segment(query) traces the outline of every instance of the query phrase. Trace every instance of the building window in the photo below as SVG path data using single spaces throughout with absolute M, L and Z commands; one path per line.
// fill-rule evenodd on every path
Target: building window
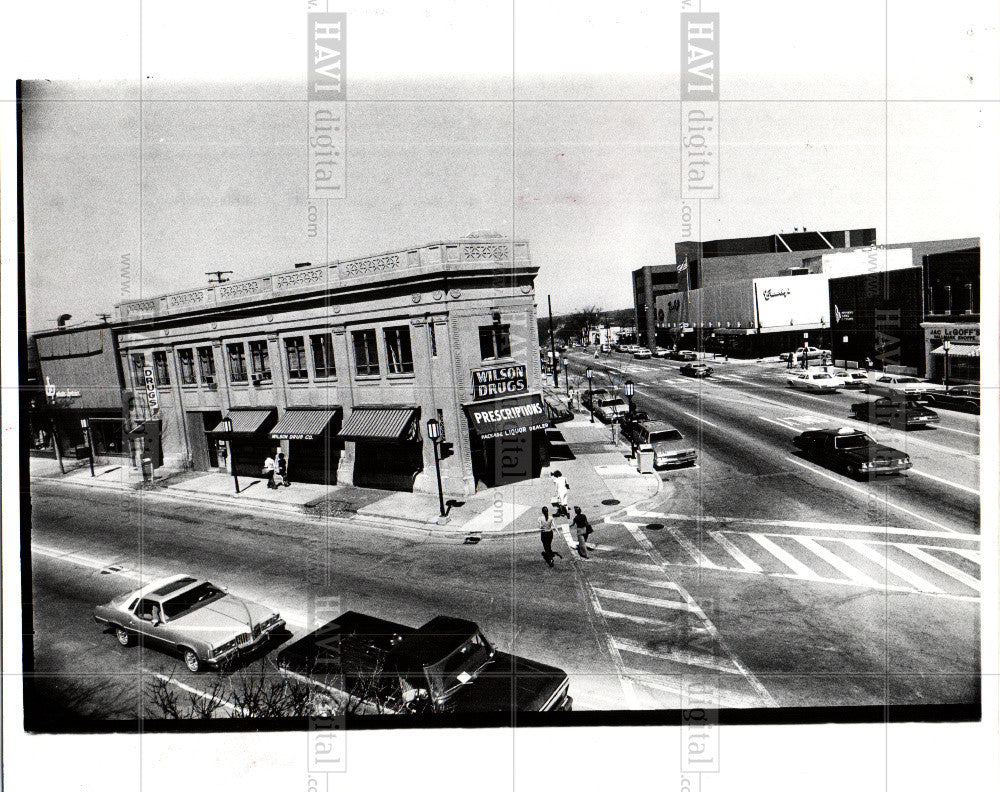
M 145 366 L 145 355 L 142 353 L 134 353 L 131 356 L 135 386 L 138 391 L 144 388 L 145 378 L 144 370 Z
M 215 384 L 215 368 L 213 351 L 211 347 L 200 347 L 198 351 L 200 373 L 202 382 L 206 384 Z
M 180 370 L 180 375 L 181 383 L 185 385 L 190 385 L 195 384 L 194 357 L 193 349 L 179 349 L 177 352 Z
M 306 358 L 304 339 L 301 337 L 286 338 L 284 342 L 285 346 L 288 376 L 289 380 L 301 380 L 308 379 L 308 368 Z
M 355 356 L 356 376 L 378 376 L 380 372 L 379 367 L 376 334 L 374 329 L 357 331 L 352 333 Z
M 336 370 L 333 346 L 333 341 L 331 333 L 310 336 L 316 378 L 328 378 L 336 376 Z
M 230 379 L 234 382 L 246 382 L 248 378 L 246 366 L 245 352 L 244 345 L 241 343 L 227 345 Z
M 252 374 L 255 379 L 260 380 L 267 381 L 271 380 L 271 374 L 267 341 L 253 341 L 249 343 Z
M 496 323 L 495 324 L 479 327 L 479 334 L 482 360 L 511 357 L 510 338 L 510 325 Z
M 436 327 L 434 321 L 428 321 L 429 332 L 430 336 L 431 352 L 432 357 L 437 357 L 438 355 L 436 332 Z
M 153 351 L 154 374 L 155 380 L 157 386 L 170 386 L 170 381 L 166 351 Z
M 414 370 L 409 327 L 395 327 L 385 329 L 385 339 L 387 354 L 387 366 L 390 374 L 411 374 Z

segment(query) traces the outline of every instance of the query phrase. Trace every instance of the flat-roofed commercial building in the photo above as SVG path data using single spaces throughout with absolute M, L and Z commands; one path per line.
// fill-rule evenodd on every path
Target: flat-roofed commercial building
M 152 366 L 162 426 L 164 456 L 203 470 L 215 468 L 261 478 L 263 461 L 279 447 L 287 456 L 290 481 L 341 482 L 403 490 L 436 491 L 433 444 L 427 435 L 427 420 L 436 419 L 441 427 L 441 473 L 445 492 L 456 494 L 537 475 L 544 460 L 546 414 L 542 400 L 534 284 L 537 271 L 525 242 L 480 235 L 356 259 L 295 269 L 121 304 L 119 346 L 127 386 L 136 390 L 136 410 L 149 411 L 142 376 L 144 367 Z
M 637 343 L 651 347 L 655 347 L 658 323 L 657 304 L 658 298 L 678 291 L 677 267 L 673 264 L 666 265 L 647 266 L 634 270 L 632 274 L 634 305 L 638 338 Z

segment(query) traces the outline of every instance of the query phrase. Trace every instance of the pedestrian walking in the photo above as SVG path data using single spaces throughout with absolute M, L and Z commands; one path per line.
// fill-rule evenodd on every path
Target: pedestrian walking
M 549 567 L 554 567 L 554 557 L 562 558 L 561 554 L 552 550 L 552 544 L 554 533 L 554 520 L 549 514 L 548 507 L 541 507 L 542 516 L 538 520 L 541 541 L 543 548 L 542 555 Z
M 287 462 L 284 454 L 279 452 L 275 465 L 276 467 L 276 473 L 275 482 L 276 486 L 282 485 L 286 487 L 290 486 L 287 476 Z
M 787 361 L 787 368 L 792 370 L 795 366 L 797 361 L 797 356 L 794 351 L 789 354 Z
M 870 357 L 866 357 L 865 361 L 865 365 L 866 373 L 868 373 L 873 364 L 873 362 Z
M 574 506 L 575 515 L 572 522 L 577 541 L 577 548 L 579 555 L 583 558 L 589 558 L 587 540 L 591 533 L 593 532 L 587 517 L 583 512 L 581 506 Z
M 568 506 L 568 492 L 570 488 L 567 480 L 559 470 L 551 472 L 551 477 L 555 480 L 556 486 L 556 510 L 554 516 L 564 516 L 568 519 L 571 518 Z
M 263 473 L 267 479 L 267 487 L 272 490 L 276 487 L 274 479 L 275 473 L 275 459 L 269 454 L 265 460 L 263 466 Z

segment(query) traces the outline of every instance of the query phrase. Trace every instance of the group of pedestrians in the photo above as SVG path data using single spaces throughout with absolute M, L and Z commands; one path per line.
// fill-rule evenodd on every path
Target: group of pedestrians
M 263 472 L 267 479 L 267 487 L 270 489 L 276 489 L 281 486 L 288 487 L 290 486 L 287 473 L 287 463 L 284 453 L 280 449 L 276 449 L 276 456 L 269 455 L 265 460 L 263 466 Z
M 552 549 L 556 518 L 563 517 L 569 520 L 577 542 L 577 551 L 582 558 L 589 559 L 588 549 L 594 549 L 594 545 L 588 545 L 587 541 L 594 530 L 580 506 L 573 506 L 574 513 L 571 515 L 568 504 L 569 484 L 561 472 L 557 470 L 550 473 L 556 484 L 555 510 L 551 515 L 548 507 L 543 505 L 538 522 L 543 549 L 542 555 L 548 566 L 553 567 L 555 557 L 563 558 L 561 554 Z

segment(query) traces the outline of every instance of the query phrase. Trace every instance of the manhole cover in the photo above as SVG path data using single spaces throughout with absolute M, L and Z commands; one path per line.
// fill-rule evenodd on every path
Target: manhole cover
M 662 530 L 665 526 L 660 523 L 651 523 L 644 526 L 648 530 L 655 531 Z
M 473 545 L 477 544 L 481 541 L 481 537 L 477 536 L 466 536 L 463 543 L 467 545 Z
M 602 505 L 611 506 L 620 505 L 620 500 L 614 499 L 606 499 L 602 501 Z

